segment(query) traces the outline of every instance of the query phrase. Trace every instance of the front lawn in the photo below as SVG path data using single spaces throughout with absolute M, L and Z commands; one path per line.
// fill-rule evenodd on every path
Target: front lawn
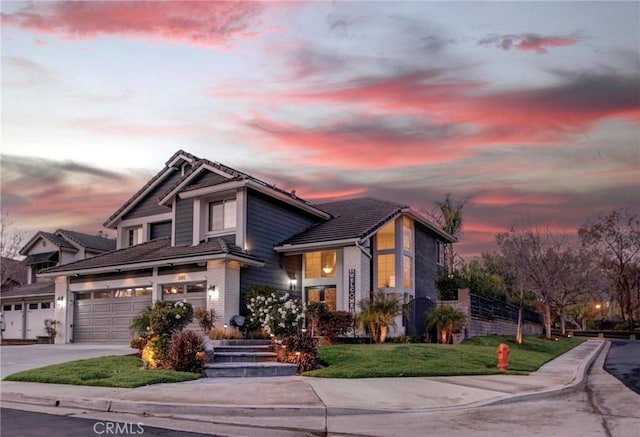
M 7 376 L 5 380 L 14 381 L 96 386 L 130 388 L 138 387 L 152 384 L 181 382 L 201 378 L 201 374 L 163 370 L 150 370 L 142 368 L 142 361 L 134 356 L 106 356 L 108 357 L 95 358 L 68 362 L 20 372 Z
M 490 337 L 473 337 L 458 345 L 420 344 L 411 344 L 335 345 L 321 347 L 319 353 L 320 362 L 327 367 L 303 373 L 305 376 L 339 378 L 445 376 L 495 374 L 504 373 L 497 368 L 497 346 L 501 343 L 507 343 L 510 349 L 509 366 L 511 374 L 526 374 L 536 370 L 545 363 L 578 345 L 585 340 L 574 338 L 559 338 L 557 342 L 533 337 L 525 337 L 522 347 L 512 341 L 512 337 L 500 336 Z

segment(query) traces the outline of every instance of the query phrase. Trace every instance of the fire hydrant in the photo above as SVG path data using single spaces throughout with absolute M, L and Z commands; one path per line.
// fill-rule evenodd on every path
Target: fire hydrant
M 501 370 L 508 370 L 508 362 L 510 350 L 507 344 L 501 343 L 497 349 L 498 363 L 497 367 Z

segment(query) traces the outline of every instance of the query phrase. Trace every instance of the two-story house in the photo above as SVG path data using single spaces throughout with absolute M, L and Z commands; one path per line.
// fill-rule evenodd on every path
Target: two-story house
M 3 285 L 0 295 L 0 302 L 6 329 L 2 337 L 6 339 L 35 339 L 39 336 L 45 336 L 44 319 L 54 319 L 54 299 L 55 289 L 54 282 L 49 278 L 38 278 L 37 276 L 42 270 L 109 252 L 116 248 L 116 241 L 112 239 L 63 229 L 59 229 L 52 233 L 40 231 L 33 236 L 21 249 L 19 253 L 26 258 L 19 262 L 25 271 L 25 284 L 8 288 Z
M 178 151 L 166 162 L 165 167 L 115 212 L 103 225 L 117 232 L 117 250 L 88 259 L 45 270 L 39 276 L 55 279 L 56 319 L 63 322 L 59 341 L 91 341 L 122 342 L 131 339 L 130 322 L 143 308 L 158 300 L 186 299 L 196 307 L 215 308 L 219 326 L 245 310 L 242 301 L 244 290 L 253 285 L 268 285 L 310 301 L 324 301 L 331 309 L 356 312 L 358 301 L 369 297 L 373 290 L 381 289 L 389 293 L 400 293 L 406 301 L 416 297 L 436 297 L 435 280 L 444 263 L 443 245 L 455 239 L 407 206 L 378 199 L 364 198 L 313 204 L 261 180 L 221 164 Z M 400 319 L 398 332 L 403 332 Z

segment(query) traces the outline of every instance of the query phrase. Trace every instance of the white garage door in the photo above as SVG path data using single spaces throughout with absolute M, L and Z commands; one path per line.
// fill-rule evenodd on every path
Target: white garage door
M 5 324 L 5 330 L 3 333 L 3 339 L 23 339 L 23 310 L 24 306 L 21 302 L 20 304 L 2 304 L 2 311 Z
M 46 301 L 42 302 L 26 302 L 26 328 L 27 326 L 26 335 L 26 339 L 35 339 L 42 336 L 47 336 L 44 321 L 47 319 L 54 319 L 54 307 L 52 301 Z
M 75 317 L 73 333 L 74 342 L 94 342 L 127 343 L 137 334 L 131 331 L 129 327 L 133 319 L 141 313 L 146 307 L 151 305 L 151 297 L 152 291 L 151 287 L 134 288 L 76 293 L 75 300 Z

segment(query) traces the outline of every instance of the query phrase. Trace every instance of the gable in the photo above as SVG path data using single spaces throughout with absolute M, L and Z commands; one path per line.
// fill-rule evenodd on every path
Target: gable
M 171 212 L 171 208 L 167 206 L 159 205 L 158 200 L 162 193 L 167 191 L 170 187 L 174 185 L 182 178 L 179 170 L 173 169 L 174 170 L 156 186 L 135 202 L 135 203 L 127 213 L 123 215 L 122 219 L 124 220 Z

